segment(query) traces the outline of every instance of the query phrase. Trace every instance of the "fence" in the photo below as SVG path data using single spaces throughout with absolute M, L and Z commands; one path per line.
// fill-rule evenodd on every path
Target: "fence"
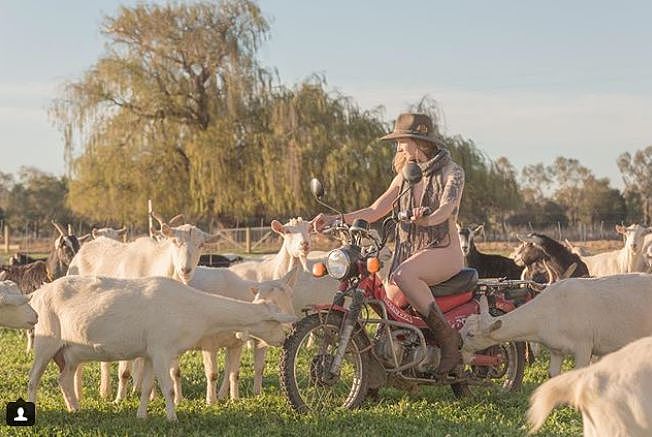
M 518 236 L 533 232 L 539 232 L 561 241 L 566 238 L 571 241 L 582 242 L 597 240 L 620 240 L 621 238 L 611 225 L 586 225 L 581 223 L 576 226 L 568 227 L 563 227 L 559 224 L 542 227 L 511 227 L 484 229 L 483 242 L 499 242 L 514 243 L 518 241 Z M 205 249 L 205 253 L 272 253 L 277 251 L 282 244 L 281 237 L 267 227 L 248 227 L 210 230 L 211 233 L 217 233 L 220 237 L 219 241 L 210 245 Z M 3 225 L 2 230 L 4 237 L 4 252 L 24 251 L 34 253 L 45 253 L 50 251 L 53 239 L 52 237 L 35 238 L 35 234 L 28 232 L 18 233 Z M 336 244 L 324 238 L 315 237 L 313 241 L 316 248 L 321 250 L 333 247 Z M 139 235 L 130 231 L 129 237 L 132 239 Z M 78 235 L 82 235 L 82 228 L 75 230 Z

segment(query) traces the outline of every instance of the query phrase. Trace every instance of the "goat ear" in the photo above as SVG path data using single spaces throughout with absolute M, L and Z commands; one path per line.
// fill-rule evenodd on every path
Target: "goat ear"
M 282 224 L 277 220 L 272 220 L 271 225 L 272 230 L 278 234 L 283 236 L 286 232 L 286 230 L 283 224 Z
M 626 228 L 624 226 L 620 225 L 616 225 L 615 228 L 616 232 L 619 234 L 626 234 Z
M 161 228 L 161 233 L 165 236 L 170 238 L 174 236 L 174 232 L 168 224 L 164 223 L 162 223 Z
M 566 279 L 571 277 L 577 268 L 577 262 L 573 262 L 568 268 L 560 277 L 559 279 Z
M 0 281 L 4 281 L 5 280 L 7 276 L 7 272 L 6 271 L 2 271 L 1 273 L 0 271 Z
M 171 227 L 174 227 L 183 224 L 184 218 L 183 214 L 178 214 L 169 220 L 169 222 L 168 222 Z
M 502 319 L 501 321 L 500 319 L 495 321 L 489 326 L 488 331 L 489 332 L 493 332 L 501 328 L 502 324 Z
M 478 226 L 473 230 L 473 234 L 477 234 L 483 231 L 485 225 L 483 224 Z
M 95 239 L 98 237 L 97 232 L 97 230 L 94 226 L 91 231 L 91 234 L 94 240 Z
M 85 242 L 85 241 L 90 239 L 91 238 L 91 234 L 86 234 L 78 238 L 78 241 L 81 243 Z M 95 238 L 94 234 L 93 237 L 94 238 Z

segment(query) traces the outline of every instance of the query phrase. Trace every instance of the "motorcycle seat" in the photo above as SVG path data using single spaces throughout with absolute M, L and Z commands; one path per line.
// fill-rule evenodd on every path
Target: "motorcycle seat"
M 473 290 L 478 281 L 478 274 L 476 270 L 471 268 L 463 268 L 460 272 L 445 282 L 430 286 L 431 291 L 434 297 L 447 296 L 467 292 Z

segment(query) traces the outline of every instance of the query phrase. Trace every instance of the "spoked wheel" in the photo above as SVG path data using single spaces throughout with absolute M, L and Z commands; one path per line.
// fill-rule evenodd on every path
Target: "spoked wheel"
M 500 387 L 503 391 L 510 392 L 517 390 L 521 387 L 526 360 L 525 351 L 525 343 L 521 342 L 508 342 L 492 346 L 478 353 L 501 358 L 501 364 L 494 366 L 466 366 L 465 371 L 469 372 L 474 376 L 492 383 L 494 387 Z M 450 385 L 456 397 L 463 397 L 471 395 L 473 391 L 472 387 L 479 391 L 487 387 L 485 386 L 476 386 L 465 383 L 456 383 Z M 501 310 L 494 309 L 489 310 L 493 316 L 499 316 L 504 314 Z
M 368 379 L 367 371 L 368 365 L 366 353 L 361 353 L 367 343 L 363 333 L 354 331 L 345 353 L 339 375 L 332 375 L 330 370 L 338 345 L 340 328 L 344 316 L 339 313 L 309 315 L 295 324 L 292 334 L 285 340 L 281 365 L 281 385 L 284 393 L 293 408 L 300 412 L 316 411 L 323 412 L 339 408 L 356 408 L 362 403 L 366 395 Z

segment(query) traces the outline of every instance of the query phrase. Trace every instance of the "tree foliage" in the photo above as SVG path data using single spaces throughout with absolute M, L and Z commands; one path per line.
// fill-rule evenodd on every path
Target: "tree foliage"
M 315 175 L 325 182 L 331 202 L 346 211 L 368 205 L 388 187 L 393 175 L 391 167 L 394 149 L 376 140 L 388 130 L 380 110 L 362 111 L 352 99 L 327 90 L 326 78 L 315 76 L 291 87 L 280 85 L 271 70 L 260 65 L 256 53 L 270 26 L 255 2 L 248 0 L 228 0 L 217 3 L 123 6 L 115 17 L 106 17 L 101 30 L 107 41 L 107 50 L 78 80 L 66 84 L 60 98 L 53 103 L 50 113 L 64 134 L 71 175 L 69 205 L 76 213 L 90 220 L 143 223 L 148 198 L 152 198 L 159 212 L 168 216 L 181 211 L 198 221 L 216 218 L 231 225 L 293 215 L 313 215 L 318 207 L 307 189 L 307 181 Z M 459 137 L 446 139 L 454 157 L 466 170 L 467 180 L 461 216 L 484 221 L 492 220 L 513 207 L 519 195 L 509 162 L 493 163 L 469 140 Z M 427 97 L 416 103 L 413 109 L 431 113 L 436 123 L 442 118 L 435 101 Z
M 628 194 L 638 198 L 643 214 L 642 220 L 648 224 L 652 223 L 652 146 L 649 146 L 644 149 L 636 151 L 633 156 L 628 152 L 619 156 L 617 163 L 622 175 Z

